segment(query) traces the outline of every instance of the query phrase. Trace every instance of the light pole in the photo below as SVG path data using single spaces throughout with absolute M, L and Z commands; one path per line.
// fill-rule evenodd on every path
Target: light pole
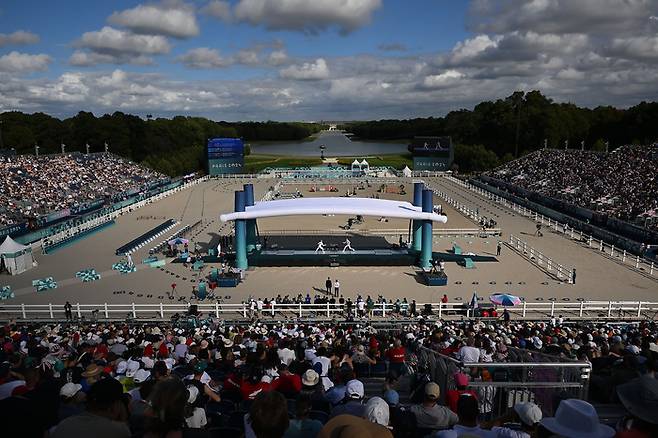
M 606 141 L 605 144 L 605 152 L 608 153 L 609 151 L 609 141 Z
M 584 151 L 585 147 L 585 141 L 583 141 L 585 140 L 581 141 L 581 150 Z
M 569 139 L 565 140 L 565 150 L 569 149 L 568 148 L 568 140 Z
M 104 149 L 105 153 L 109 153 L 108 152 L 109 147 L 107 142 L 104 142 Z
M 62 141 L 61 143 L 61 154 L 65 155 L 63 154 L 67 153 L 65 151 L 65 147 L 66 147 L 64 143 Z
M 87 142 L 85 146 L 86 148 L 86 154 L 89 155 L 90 147 L 90 146 Z
M 35 155 L 37 159 L 39 156 L 39 150 L 40 148 L 36 142 L 34 146 L 35 150 Z
M 545 137 L 543 144 L 543 148 L 546 149 L 547 149 L 547 140 Z

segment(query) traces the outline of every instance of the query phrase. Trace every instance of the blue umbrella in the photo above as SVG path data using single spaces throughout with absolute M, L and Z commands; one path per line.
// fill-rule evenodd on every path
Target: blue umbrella
M 519 297 L 509 294 L 503 293 L 498 294 L 492 294 L 490 297 L 490 301 L 494 304 L 504 306 L 513 306 L 521 304 L 521 300 Z

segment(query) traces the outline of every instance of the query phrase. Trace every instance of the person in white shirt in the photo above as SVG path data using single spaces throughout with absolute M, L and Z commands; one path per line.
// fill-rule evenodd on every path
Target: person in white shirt
M 513 412 L 513 417 L 508 419 L 513 423 L 506 423 L 501 427 L 496 426 L 492 428 L 492 432 L 496 433 L 496 438 L 530 438 L 533 436 L 538 424 L 541 420 L 543 416 L 541 409 L 535 403 L 529 402 L 522 402 L 514 405 Z M 501 422 L 499 419 L 497 422 Z
M 290 365 L 295 358 L 295 352 L 289 348 L 288 347 L 288 343 L 286 342 L 282 343 L 281 347 L 278 349 L 277 354 L 282 363 L 287 364 L 285 365 Z
M 194 406 L 195 403 L 199 394 L 199 391 L 197 387 L 193 385 L 187 385 L 188 398 L 185 410 L 185 422 L 188 428 L 204 428 L 207 424 L 207 420 L 205 411 L 203 408 Z
M 466 362 L 480 362 L 480 349 L 474 347 L 474 343 L 475 343 L 474 339 L 469 337 L 466 342 L 466 345 L 461 347 L 458 353 L 458 357 L 461 361 Z

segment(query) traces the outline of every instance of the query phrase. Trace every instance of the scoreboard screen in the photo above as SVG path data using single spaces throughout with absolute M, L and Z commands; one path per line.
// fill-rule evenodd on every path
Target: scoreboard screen
M 443 171 L 450 170 L 454 159 L 454 152 L 451 137 L 415 137 L 409 147 L 410 151 L 412 152 L 414 164 L 414 170 Z
M 244 144 L 242 139 L 238 138 L 215 138 L 208 141 L 206 150 L 208 171 L 208 175 L 216 175 L 230 173 L 241 173 L 244 165 Z

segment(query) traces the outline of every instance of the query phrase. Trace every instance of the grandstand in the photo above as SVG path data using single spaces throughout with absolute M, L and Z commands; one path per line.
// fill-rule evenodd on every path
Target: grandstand
M 117 416 L 116 436 L 153 436 L 168 427 L 149 411 L 171 403 L 172 421 L 189 426 L 182 436 L 198 432 L 198 436 L 250 435 L 264 409 L 272 429 L 315 419 L 318 430 L 347 420 L 377 436 L 425 436 L 441 429 L 450 436 L 469 431 L 480 436 L 509 436 L 511 432 L 579 434 L 559 427 L 570 409 L 578 409 L 606 437 L 619 420 L 630 414 L 635 428 L 651 437 L 656 431 L 655 417 L 637 406 L 656 407 L 651 394 L 658 353 L 657 301 L 658 271 L 652 260 L 499 195 L 449 174 L 423 172 L 406 178 L 384 167 L 366 175 L 309 169 L 269 170 L 261 174 L 198 178 L 153 189 L 151 182 L 161 177 L 139 168 L 134 188 L 88 217 L 83 214 L 47 236 L 34 230 L 21 241 L 32 246 L 37 266 L 18 276 L 1 275 L 0 320 L 11 322 L 1 329 L 0 403 L 3 413 L 20 420 L 24 411 L 40 412 L 28 427 L 39 433 L 54 427 L 54 437 L 74 434 L 84 392 L 91 401 L 86 407 L 99 416 L 111 415 L 92 402 L 99 392 L 115 402 L 130 393 L 129 411 Z M 449 220 L 435 227 L 432 237 L 434 253 L 445 261 L 448 286 L 426 287 L 415 266 L 273 266 L 248 269 L 234 288 L 209 287 L 232 248 L 233 224 L 219 221 L 219 214 L 234 212 L 234 192 L 252 183 L 256 201 L 293 197 L 353 196 L 410 202 L 413 183 L 421 181 L 433 192 L 433 203 Z M 258 219 L 259 244 L 302 244 L 313 250 L 318 239 L 352 238 L 354 244 L 371 239 L 390 247 L 410 240 L 409 221 L 397 218 L 355 218 L 327 215 Z M 518 295 L 522 304 L 504 309 L 489 304 L 488 295 L 499 292 Z M 107 183 L 109 197 L 128 180 L 123 175 Z M 338 296 L 327 294 L 325 280 L 341 280 Z M 72 240 L 78 231 L 94 230 L 108 218 L 114 224 Z M 492 175 L 498 178 L 518 166 L 525 166 L 522 159 Z M 38 250 L 56 242 L 63 244 L 48 254 Z M 338 192 L 314 190 L 327 185 Z M 79 203 L 67 197 L 68 208 Z M 200 297 L 201 284 L 209 293 Z

